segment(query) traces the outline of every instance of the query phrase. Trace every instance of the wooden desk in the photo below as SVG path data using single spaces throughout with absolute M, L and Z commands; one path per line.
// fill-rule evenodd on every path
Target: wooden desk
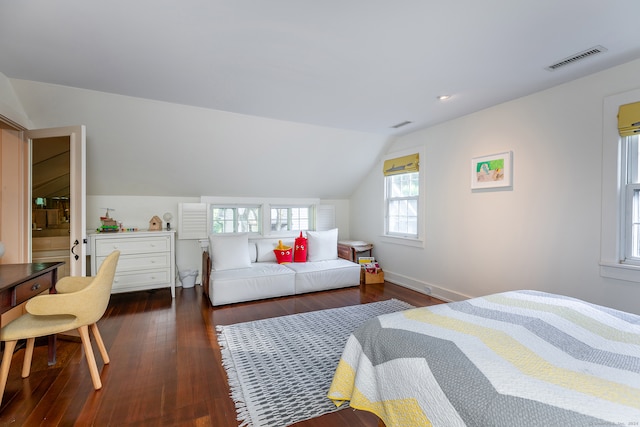
M 57 280 L 57 268 L 65 264 L 62 262 L 44 263 L 8 264 L 0 264 L 0 328 L 25 313 L 24 307 L 29 299 L 43 292 L 55 293 L 55 284 Z M 49 341 L 49 365 L 55 364 L 55 336 L 50 336 Z

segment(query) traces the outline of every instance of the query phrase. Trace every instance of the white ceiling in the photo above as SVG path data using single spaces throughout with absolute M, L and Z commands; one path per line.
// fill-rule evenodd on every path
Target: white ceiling
M 81 0 L 0 0 L 0 71 L 9 78 L 29 80 L 316 125 L 391 135 L 410 132 L 614 66 L 640 57 L 640 37 L 637 20 L 640 15 L 640 0 L 325 0 L 252 0 L 113 0 L 100 2 Z M 551 72 L 544 67 L 600 44 L 608 51 Z M 389 127 L 405 120 L 413 123 L 398 130 Z M 435 97 L 446 93 L 453 97 L 442 103 Z

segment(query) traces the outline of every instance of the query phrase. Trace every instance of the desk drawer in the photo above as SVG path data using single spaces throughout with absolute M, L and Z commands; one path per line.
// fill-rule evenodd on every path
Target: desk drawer
M 164 252 L 169 252 L 171 249 L 171 241 L 169 236 L 160 236 L 156 237 L 130 238 L 124 238 L 120 239 L 116 238 L 107 238 L 96 242 L 96 256 L 107 256 L 115 250 L 119 250 L 121 255 L 141 253 Z
M 52 277 L 51 273 L 48 273 L 23 283 L 17 286 L 14 291 L 12 305 L 18 305 L 52 287 Z

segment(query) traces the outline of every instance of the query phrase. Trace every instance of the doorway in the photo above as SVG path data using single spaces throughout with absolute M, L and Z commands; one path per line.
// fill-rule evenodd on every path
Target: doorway
M 58 278 L 70 276 L 70 253 L 71 249 L 70 230 L 71 219 L 70 205 L 71 201 L 70 182 L 70 136 L 55 137 L 32 139 L 31 152 L 31 162 L 32 170 L 31 174 L 32 262 L 65 262 L 64 266 L 58 269 Z
M 59 269 L 58 276 L 86 276 L 86 165 L 85 161 L 86 145 L 86 132 L 84 126 L 43 129 L 25 131 L 25 137 L 29 144 L 30 166 L 29 200 L 31 207 L 29 215 L 30 262 L 42 262 L 65 261 L 65 266 Z

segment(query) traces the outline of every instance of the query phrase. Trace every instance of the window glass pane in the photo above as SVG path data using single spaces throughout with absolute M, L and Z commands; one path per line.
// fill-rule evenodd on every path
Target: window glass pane
M 213 233 L 222 233 L 233 232 L 233 210 L 228 208 L 213 208 Z
M 639 135 L 632 136 L 626 137 L 627 151 L 627 155 L 628 159 L 627 164 L 627 180 L 629 184 L 635 184 L 640 183 L 640 162 L 639 158 L 640 154 L 640 150 L 638 149 L 639 141 Z
M 386 186 L 387 223 L 386 225 L 387 233 L 408 236 L 417 237 L 418 233 L 418 209 L 419 187 L 419 173 L 416 172 L 385 177 Z
M 260 232 L 260 207 L 212 207 L 212 214 L 213 218 L 212 225 L 212 233 L 222 233 L 245 232 L 257 233 Z
M 271 209 L 271 231 L 295 231 L 299 230 L 303 231 L 309 229 L 310 207 L 280 207 Z
M 251 207 L 253 208 L 237 208 L 238 221 L 237 222 L 237 232 L 259 232 L 259 208 Z
M 271 230 L 274 231 L 288 230 L 289 228 L 288 223 L 289 225 L 288 214 L 288 209 L 284 208 L 271 208 Z
M 410 188 L 409 195 L 417 197 L 419 194 L 419 174 L 417 173 L 412 173 L 410 179 Z
M 631 256 L 635 258 L 640 258 L 640 244 L 639 240 L 640 232 L 640 190 L 635 190 L 633 196 L 632 208 L 631 229 Z
M 300 207 L 296 208 L 291 208 L 291 230 L 308 230 L 309 218 L 309 207 Z

